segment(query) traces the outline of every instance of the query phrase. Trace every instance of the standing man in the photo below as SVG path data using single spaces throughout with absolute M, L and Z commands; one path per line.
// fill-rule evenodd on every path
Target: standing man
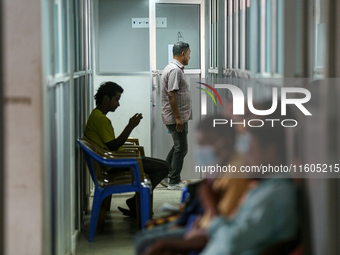
M 166 161 L 170 164 L 171 170 L 170 169 L 168 189 L 181 189 L 184 185 L 180 176 L 183 165 L 185 155 L 187 154 L 188 148 L 187 138 L 188 128 L 188 121 L 192 119 L 192 110 L 191 93 L 184 74 L 184 66 L 187 65 L 190 59 L 190 49 L 188 43 L 178 42 L 173 46 L 173 59 L 170 64 L 165 67 L 162 73 L 162 78 L 161 82 L 162 90 L 162 118 L 163 122 L 166 126 L 171 134 L 174 144 L 172 148 L 167 156 Z

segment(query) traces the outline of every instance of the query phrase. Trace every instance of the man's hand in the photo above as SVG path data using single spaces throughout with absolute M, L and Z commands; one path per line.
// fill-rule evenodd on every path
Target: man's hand
M 133 128 L 134 128 L 139 124 L 141 119 L 143 118 L 141 113 L 137 113 L 132 117 L 130 118 L 129 123 L 128 125 Z
M 182 132 L 184 128 L 184 124 L 181 118 L 181 117 L 177 118 L 176 119 L 176 129 L 178 132 Z
M 119 149 L 126 141 L 133 129 L 139 124 L 141 119 L 143 118 L 141 113 L 137 113 L 132 117 L 131 117 L 128 124 L 120 135 L 115 139 L 107 143 L 106 144 L 110 150 L 115 151 Z

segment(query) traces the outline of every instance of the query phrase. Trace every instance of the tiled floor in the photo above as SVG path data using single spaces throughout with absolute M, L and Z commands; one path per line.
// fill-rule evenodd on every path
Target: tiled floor
M 124 193 L 126 194 L 115 195 L 112 200 L 110 213 L 107 214 L 104 230 L 102 233 L 96 235 L 94 242 L 90 243 L 87 241 L 89 232 L 90 215 L 86 216 L 85 221 L 85 225 L 79 239 L 79 242 L 77 248 L 77 255 L 110 255 L 114 254 L 121 255 L 134 255 L 133 242 L 134 234 L 138 231 L 136 227 L 137 223 L 136 219 L 125 217 L 118 211 L 117 207 L 120 206 L 126 208 L 125 201 L 128 198 L 132 197 L 133 193 Z M 168 190 L 162 187 L 163 188 L 156 188 L 154 192 L 154 218 L 167 214 L 160 211 L 161 205 L 165 202 L 172 204 L 178 204 L 182 193 L 180 190 Z

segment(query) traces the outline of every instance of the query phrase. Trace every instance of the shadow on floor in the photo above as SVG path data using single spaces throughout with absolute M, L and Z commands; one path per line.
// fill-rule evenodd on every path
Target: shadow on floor
M 110 255 L 114 254 L 125 255 L 134 255 L 133 239 L 136 232 L 138 231 L 137 226 L 137 220 L 123 216 L 116 207 L 120 206 L 126 208 L 125 200 L 133 196 L 133 193 L 123 193 L 125 194 L 114 195 L 112 199 L 110 212 L 107 214 L 104 229 L 102 233 L 96 234 L 94 242 L 90 243 L 88 241 L 90 215 L 85 216 L 83 229 L 80 235 L 76 255 Z M 154 191 L 154 218 L 160 217 L 165 215 L 168 213 L 161 212 L 159 208 L 165 202 L 172 204 L 178 204 L 180 200 L 181 194 L 181 190 L 168 190 L 165 188 L 156 188 Z

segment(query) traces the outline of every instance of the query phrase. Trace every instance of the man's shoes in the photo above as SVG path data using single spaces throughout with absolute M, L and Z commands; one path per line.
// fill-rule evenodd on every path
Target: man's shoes
M 185 185 L 185 183 L 181 182 L 177 184 L 169 184 L 167 188 L 167 189 L 172 190 L 182 190 L 182 189 Z
M 160 183 L 163 187 L 168 187 L 169 183 L 168 182 L 168 178 L 164 178 Z

